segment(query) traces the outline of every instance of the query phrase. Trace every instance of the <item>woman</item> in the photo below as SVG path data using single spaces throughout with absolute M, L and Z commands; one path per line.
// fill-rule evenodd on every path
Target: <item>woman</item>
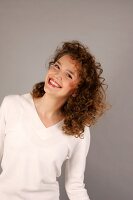
M 0 156 L 2 171 L 0 177 L 0 199 L 7 200 L 11 199 L 16 200 L 59 200 L 59 187 L 57 179 L 61 174 L 61 166 L 65 160 L 65 189 L 70 200 L 89 200 L 89 196 L 85 187 L 84 180 L 84 175 L 86 163 L 86 159 L 90 144 L 90 131 L 89 127 L 102 115 L 107 108 L 105 100 L 104 79 L 100 76 L 102 72 L 101 65 L 95 61 L 94 55 L 92 56 L 87 47 L 79 42 L 75 41 L 64 42 L 61 47 L 57 47 L 55 54 L 49 63 L 49 68 L 44 82 L 36 83 L 31 92 L 21 95 L 9 95 L 4 98 L 1 105 L 0 116 Z

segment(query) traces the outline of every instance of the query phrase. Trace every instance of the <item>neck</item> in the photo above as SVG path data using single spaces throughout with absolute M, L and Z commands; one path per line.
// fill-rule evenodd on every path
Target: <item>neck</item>
M 44 97 L 39 98 L 36 103 L 36 105 L 42 116 L 47 117 L 49 119 L 59 118 L 62 119 L 63 117 L 62 113 L 61 112 L 61 108 L 64 103 L 65 103 L 64 100 L 59 99 L 49 95 L 45 93 L 43 96 Z

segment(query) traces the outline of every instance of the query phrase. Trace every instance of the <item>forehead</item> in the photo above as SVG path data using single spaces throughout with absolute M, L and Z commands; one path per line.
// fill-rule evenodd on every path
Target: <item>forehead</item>
M 77 70 L 79 67 L 79 65 L 77 61 L 73 59 L 72 58 L 70 55 L 65 55 L 63 56 L 59 59 L 56 61 L 60 63 L 58 64 L 60 64 L 64 67 L 68 68 L 72 70 L 77 71 Z

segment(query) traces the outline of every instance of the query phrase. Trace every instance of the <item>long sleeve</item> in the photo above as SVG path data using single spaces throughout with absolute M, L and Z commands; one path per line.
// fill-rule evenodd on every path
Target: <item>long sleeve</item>
M 89 127 L 85 127 L 84 135 L 84 139 L 80 139 L 80 140 L 73 152 L 72 156 L 68 159 L 66 160 L 65 169 L 65 186 L 66 192 L 70 200 L 90 200 L 84 183 L 84 175 L 86 164 L 86 159 L 88 152 L 90 144 L 90 131 Z
M 5 130 L 5 122 L 6 124 L 5 119 L 5 96 L 0 106 L 0 164 L 1 162 L 3 151 L 4 144 Z

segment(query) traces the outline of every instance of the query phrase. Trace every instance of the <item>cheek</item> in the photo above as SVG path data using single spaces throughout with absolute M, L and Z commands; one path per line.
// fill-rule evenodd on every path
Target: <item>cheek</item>
M 48 72 L 47 72 L 44 77 L 44 82 L 46 82 L 48 78 Z
M 76 88 L 77 84 L 75 82 L 71 82 L 70 84 L 69 82 L 69 90 L 72 91 Z
M 46 74 L 45 77 L 45 82 L 47 80 L 49 75 L 53 75 L 55 73 L 50 69 L 49 69 Z
M 75 86 L 75 83 L 71 82 L 73 83 L 69 83 L 69 87 L 72 88 L 76 87 Z

